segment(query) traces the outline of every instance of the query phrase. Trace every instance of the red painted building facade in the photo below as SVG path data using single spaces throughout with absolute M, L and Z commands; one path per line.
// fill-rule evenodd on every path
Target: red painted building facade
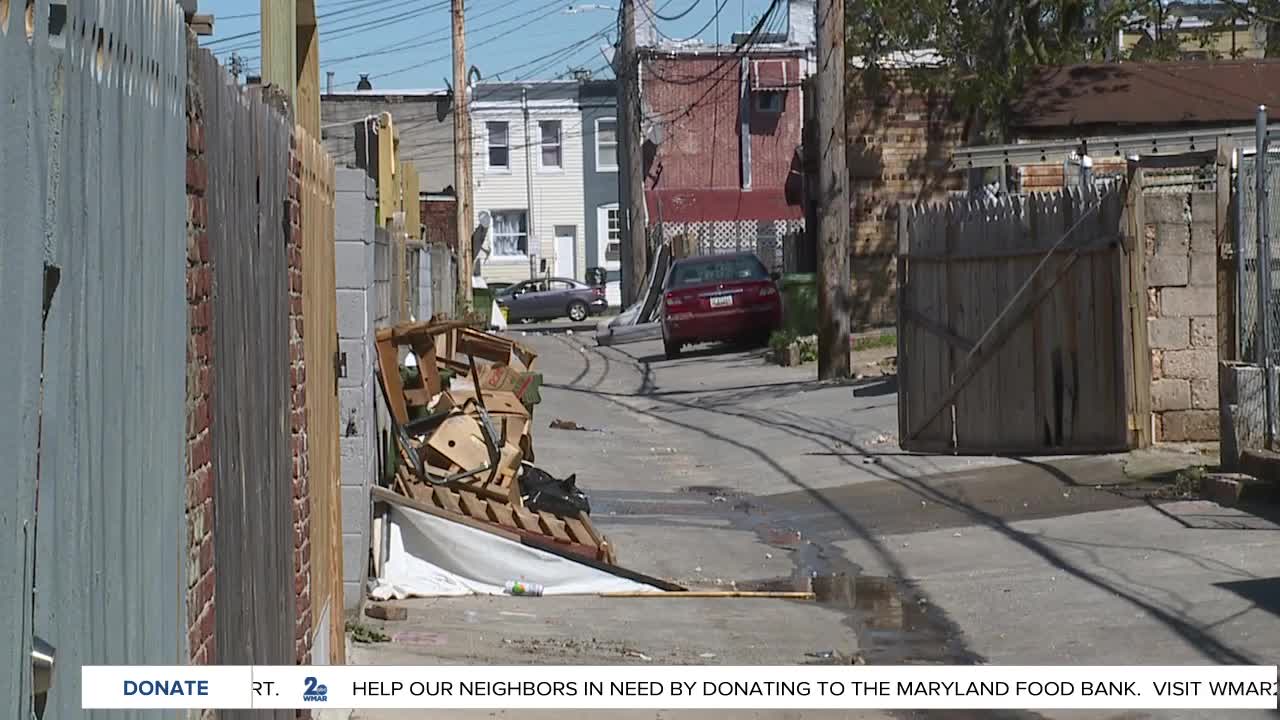
M 808 48 L 782 43 L 776 46 L 757 46 L 744 55 L 725 47 L 645 48 L 641 70 L 642 105 L 645 122 L 645 185 L 649 228 L 659 228 L 664 240 L 683 234 L 694 235 L 700 253 L 752 250 L 771 265 L 782 266 L 785 240 L 802 232 L 804 215 L 801 152 L 804 115 L 801 85 L 810 65 Z

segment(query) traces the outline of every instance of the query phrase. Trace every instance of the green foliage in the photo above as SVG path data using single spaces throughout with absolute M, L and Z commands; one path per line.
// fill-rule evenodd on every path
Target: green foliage
M 795 340 L 795 335 L 787 330 L 777 330 L 772 333 L 769 339 L 769 348 L 776 354 L 784 352 Z
M 387 642 L 391 639 L 387 634 L 377 629 L 355 621 L 348 621 L 345 626 L 346 631 L 351 634 L 352 642 L 363 643 L 376 643 Z
M 817 343 L 817 335 L 810 335 L 798 338 L 795 342 L 798 346 L 801 363 L 813 362 L 817 360 L 818 356 Z
M 855 338 L 852 344 L 855 351 L 896 346 L 897 342 L 896 334 L 891 332 L 886 332 L 875 335 L 866 337 Z
M 970 140 L 1004 141 L 1013 103 L 1038 66 L 1130 60 L 1178 60 L 1187 50 L 1179 38 L 1180 22 L 1170 14 L 1173 0 L 856 0 L 846 3 L 846 54 L 863 59 L 862 70 L 853 74 L 864 90 L 874 87 L 895 53 L 933 48 L 940 57 L 940 67 L 928 72 L 910 73 L 917 89 L 942 88 L 967 114 L 972 129 Z M 1280 55 L 1280 0 L 1226 0 L 1194 9 L 1198 16 L 1213 18 L 1212 26 L 1195 32 L 1203 35 L 1202 46 L 1209 47 L 1213 34 L 1249 21 L 1268 24 L 1268 56 Z M 1147 28 L 1157 28 L 1154 35 L 1126 52 L 1117 46 L 1119 33 L 1140 34 Z

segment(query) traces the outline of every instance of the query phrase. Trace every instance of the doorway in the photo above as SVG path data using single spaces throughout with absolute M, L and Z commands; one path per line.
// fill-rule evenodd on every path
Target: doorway
M 555 226 L 555 276 L 565 278 L 576 278 L 576 226 Z

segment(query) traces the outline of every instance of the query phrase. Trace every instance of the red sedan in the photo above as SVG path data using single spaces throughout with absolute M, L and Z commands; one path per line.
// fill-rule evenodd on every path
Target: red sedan
M 760 343 L 766 342 L 772 332 L 781 326 L 781 302 L 776 284 L 777 274 L 771 275 L 755 254 L 737 253 L 680 259 L 674 262 L 666 276 L 662 313 L 662 330 L 665 354 L 668 359 L 677 358 L 683 346 L 700 342 L 745 340 Z

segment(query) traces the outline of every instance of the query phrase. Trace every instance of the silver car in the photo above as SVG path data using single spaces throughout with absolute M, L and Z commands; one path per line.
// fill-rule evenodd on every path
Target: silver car
M 554 319 L 566 316 L 578 323 L 592 315 L 604 312 L 608 307 L 604 287 L 594 287 L 572 279 L 554 277 L 527 280 L 500 290 L 495 297 L 500 307 L 506 308 L 509 321 L 545 319 Z

